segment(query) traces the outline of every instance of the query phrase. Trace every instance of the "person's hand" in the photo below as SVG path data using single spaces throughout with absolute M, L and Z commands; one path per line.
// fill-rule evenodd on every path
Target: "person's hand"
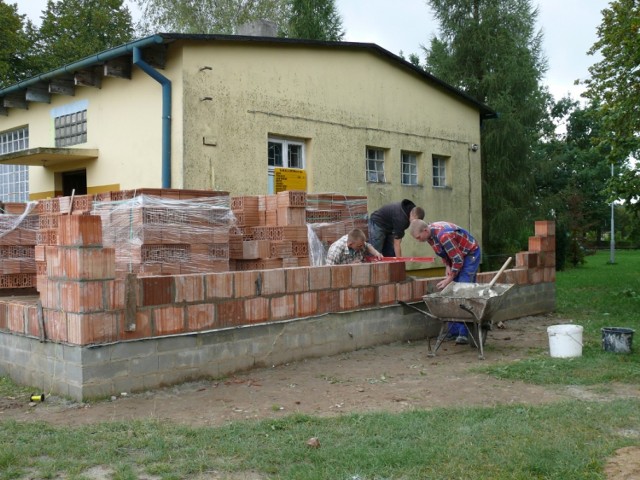
M 436 287 L 438 290 L 442 290 L 443 289 L 449 284 L 453 281 L 453 275 L 448 274 L 444 279 L 436 284 Z
M 379 261 L 380 260 L 384 257 L 383 256 L 381 253 L 374 249 L 372 253 L 371 254 L 374 258 L 374 259 Z

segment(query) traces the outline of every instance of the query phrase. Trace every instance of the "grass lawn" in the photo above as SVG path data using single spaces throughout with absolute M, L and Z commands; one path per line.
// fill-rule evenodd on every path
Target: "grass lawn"
M 9 421 L 0 422 L 0 480 L 36 478 L 92 479 L 91 468 L 106 468 L 114 479 L 254 478 L 339 480 L 428 479 L 604 479 L 603 465 L 616 449 L 640 443 L 640 399 L 625 399 L 605 402 L 577 400 L 542 406 L 509 405 L 487 408 L 451 408 L 393 414 L 357 414 L 334 418 L 320 418 L 297 415 L 259 422 L 240 422 L 218 428 L 194 428 L 153 421 L 122 423 L 106 422 L 90 426 L 63 428 L 41 423 L 20 423 Z M 541 384 L 606 385 L 611 382 L 638 383 L 640 368 L 637 347 L 631 355 L 619 355 L 601 350 L 601 328 L 607 326 L 638 327 L 640 300 L 640 251 L 617 252 L 615 265 L 608 264 L 608 252 L 588 257 L 586 266 L 557 274 L 557 317 L 584 326 L 582 358 L 552 359 L 544 351 L 534 352 L 526 359 L 515 363 L 482 368 L 484 372 L 497 377 Z M 16 387 L 6 380 L 0 381 L 0 395 L 5 395 Z M 322 439 L 322 448 L 309 448 L 305 441 L 312 436 Z

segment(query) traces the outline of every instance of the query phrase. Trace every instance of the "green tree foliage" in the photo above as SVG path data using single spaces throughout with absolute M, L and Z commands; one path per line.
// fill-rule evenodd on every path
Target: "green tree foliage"
M 612 198 L 623 198 L 631 208 L 640 209 L 640 203 L 633 203 L 640 198 L 640 174 L 635 163 L 627 160 L 640 161 L 640 4 L 637 0 L 615 0 L 610 3 L 608 8 L 602 11 L 603 19 L 597 31 L 598 39 L 589 52 L 591 54 L 599 52 L 603 59 L 588 68 L 592 77 L 584 82 L 587 88 L 583 95 L 601 106 L 597 113 L 602 123 L 602 128 L 597 139 L 598 147 L 606 153 L 610 162 L 624 167 L 619 175 L 610 183 L 609 190 Z
M 37 33 L 37 45 L 35 56 L 42 71 L 50 70 L 130 41 L 133 36 L 132 17 L 127 7 L 123 5 L 123 0 L 48 0 L 46 9 L 43 13 L 41 25 Z
M 27 20 L 25 25 L 25 15 L 18 15 L 17 4 L 10 5 L 0 0 L 0 17 L 2 20 L 0 23 L 0 89 L 9 86 L 25 78 L 30 74 L 32 69 L 30 63 L 29 52 L 33 43 L 30 33 L 33 29 L 31 22 Z
M 133 0 L 142 10 L 142 20 L 138 26 L 143 33 L 168 32 L 207 34 L 234 34 L 238 26 L 251 21 L 264 19 L 274 22 L 280 30 L 285 29 L 289 15 L 289 0 L 137 0 Z
M 533 9 L 530 0 L 428 0 L 439 23 L 439 36 L 434 37 L 426 53 L 426 69 L 436 76 L 459 88 L 479 101 L 485 103 L 499 113 L 499 118 L 483 122 L 482 175 L 483 205 L 483 244 L 488 255 L 511 253 L 521 248 L 530 233 L 532 220 L 530 213 L 534 196 L 533 172 L 536 167 L 531 149 L 538 139 L 548 97 L 540 82 L 546 69 L 546 61 L 541 52 L 542 34 L 533 30 L 538 11 Z
M 555 134 L 556 125 L 551 122 L 545 130 L 546 135 L 533 151 L 539 158 L 534 176 L 536 183 L 536 217 L 555 219 L 557 224 L 557 232 L 568 235 L 568 242 L 558 242 L 556 251 L 558 256 L 557 266 L 563 266 L 565 257 L 574 265 L 582 263 L 583 259 L 582 248 L 588 240 L 596 240 L 602 238 L 603 233 L 609 229 L 610 206 L 605 190 L 606 184 L 611 175 L 610 168 L 605 156 L 593 145 L 593 139 L 597 137 L 601 129 L 596 106 L 580 107 L 578 103 L 569 98 L 564 98 L 551 106 L 550 118 L 563 121 L 567 133 Z
M 338 12 L 335 4 L 335 0 L 291 0 L 291 9 L 286 36 L 292 38 L 310 39 L 328 41 L 341 41 L 345 34 L 341 17 Z

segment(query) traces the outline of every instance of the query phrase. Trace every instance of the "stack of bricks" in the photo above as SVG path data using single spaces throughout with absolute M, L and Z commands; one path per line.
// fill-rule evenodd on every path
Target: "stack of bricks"
M 325 247 L 331 244 L 354 228 L 360 228 L 367 236 L 368 232 L 367 219 L 367 196 L 350 196 L 338 194 L 308 194 L 308 207 L 306 213 L 306 222 L 310 225 L 320 241 Z
M 309 266 L 309 246 L 306 222 L 306 191 L 284 191 L 274 195 L 232 197 L 232 209 L 237 221 L 230 238 L 230 256 L 232 260 L 231 269 L 239 271 L 304 266 Z
M 46 246 L 46 275 L 39 283 L 46 337 L 51 340 L 83 345 L 115 341 L 122 326 L 124 302 L 124 282 L 115 280 L 115 253 L 113 248 L 103 248 L 102 243 L 102 225 L 99 217 L 90 215 L 63 215 L 59 217 L 57 244 Z
M 39 292 L 42 281 L 46 276 L 46 247 L 57 245 L 58 241 L 58 229 L 60 217 L 70 215 L 87 215 L 91 210 L 95 199 L 93 195 L 74 195 L 73 197 L 69 196 L 41 200 L 37 203 L 38 221 L 38 227 L 36 233 L 35 260 L 37 275 L 36 285 Z
M 29 203 L 3 203 L 3 210 L 4 214 L 0 215 L 0 292 L 16 289 L 29 290 L 36 286 L 36 278 L 37 274 L 35 256 L 36 234 L 38 226 L 37 204 Z
M 229 207 L 229 196 L 227 192 L 165 189 L 144 189 L 111 194 L 111 201 L 97 202 L 93 212 L 101 217 L 105 234 L 104 245 L 116 248 L 116 271 L 119 276 L 134 273 L 142 276 L 155 275 L 168 275 L 223 271 L 229 271 L 229 230 L 234 218 Z

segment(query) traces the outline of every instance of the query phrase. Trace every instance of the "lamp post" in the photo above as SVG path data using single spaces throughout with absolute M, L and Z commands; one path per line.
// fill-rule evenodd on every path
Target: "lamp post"
M 609 263 L 614 265 L 615 261 L 615 240 L 614 217 L 614 200 L 612 200 L 611 205 L 611 220 L 610 243 L 610 259 Z M 614 173 L 614 166 L 611 162 L 611 176 L 613 179 Z

